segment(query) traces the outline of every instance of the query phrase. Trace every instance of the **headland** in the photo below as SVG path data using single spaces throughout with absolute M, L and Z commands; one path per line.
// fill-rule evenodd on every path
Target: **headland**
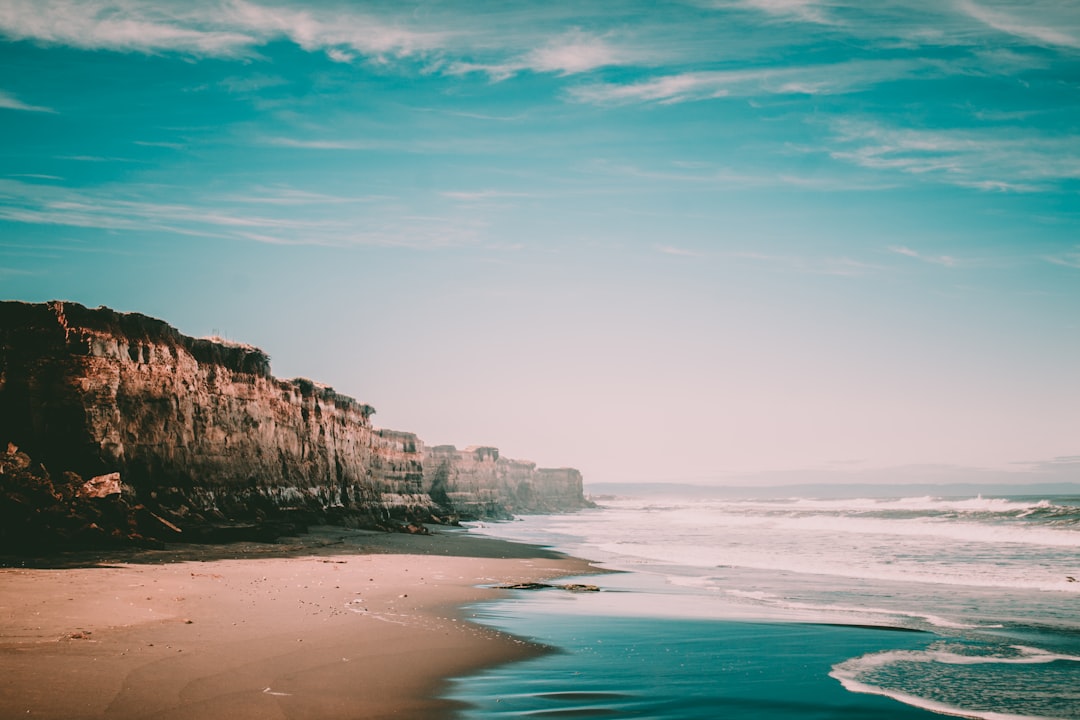
M 0 478 L 4 495 L 0 523 L 0 551 L 36 552 L 71 547 L 274 539 L 319 523 L 422 532 L 424 523 L 449 524 L 468 518 L 509 518 L 512 514 L 572 511 L 591 505 L 583 496 L 581 473 L 569 467 L 543 468 L 533 462 L 503 457 L 495 447 L 428 446 L 412 432 L 377 428 L 372 423 L 374 408 L 305 377 L 283 381 L 271 375 L 269 355 L 256 347 L 214 338 L 189 338 L 160 319 L 55 300 L 47 303 L 0 302 Z

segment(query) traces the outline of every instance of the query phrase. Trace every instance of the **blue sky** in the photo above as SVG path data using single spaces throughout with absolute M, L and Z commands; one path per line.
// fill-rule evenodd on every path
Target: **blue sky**
M 1080 4 L 1043 1 L 688 0 L 681 2 L 314 2 L 257 0 L 0 0 L 0 296 L 33 302 L 59 298 L 162 317 L 190 335 L 219 334 L 266 348 L 280 377 L 309 376 L 376 406 L 377 425 L 416 431 L 427 443 L 494 444 L 509 455 L 582 468 L 588 480 L 732 479 L 741 474 L 783 471 L 871 479 L 880 468 L 906 466 L 1073 472 L 1080 442 Z

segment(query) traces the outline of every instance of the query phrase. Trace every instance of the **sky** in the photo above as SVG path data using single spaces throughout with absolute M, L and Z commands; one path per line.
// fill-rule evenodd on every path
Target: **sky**
M 581 469 L 587 481 L 765 482 L 764 477 L 868 480 L 934 471 L 1080 480 L 1080 4 L 1047 0 L 611 0 L 539 1 L 0 0 L 0 298 L 38 302 L 60 299 L 157 316 L 192 336 L 218 335 L 264 348 L 278 377 L 308 376 L 375 406 L 377 426 L 416 432 L 427 444 L 495 445 L 507 456 Z

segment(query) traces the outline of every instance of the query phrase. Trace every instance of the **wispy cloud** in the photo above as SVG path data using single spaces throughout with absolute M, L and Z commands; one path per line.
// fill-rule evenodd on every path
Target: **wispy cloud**
M 439 193 L 442 196 L 450 199 L 467 202 L 475 202 L 492 200 L 506 198 L 514 198 L 529 197 L 533 195 L 532 193 L 497 190 L 483 190 L 479 191 L 443 191 Z
M 807 176 L 784 172 L 772 172 L 760 167 L 740 169 L 698 161 L 691 162 L 675 161 L 670 164 L 675 169 L 664 167 L 656 168 L 636 166 L 625 163 L 614 163 L 604 160 L 594 160 L 586 166 L 590 172 L 625 178 L 631 178 L 669 183 L 683 183 L 707 186 L 713 185 L 727 189 L 792 188 L 803 190 L 829 192 L 835 191 L 866 192 L 886 190 L 897 187 L 895 183 L 876 182 L 866 178 L 851 178 L 819 173 Z
M 702 257 L 700 253 L 696 251 L 680 247 L 669 245 L 659 244 L 653 247 L 657 252 L 668 255 L 680 257 L 688 257 L 695 258 Z
M 62 240 L 56 243 L 44 243 L 37 240 L 22 242 L 0 242 L 0 255 L 24 257 L 60 257 L 64 254 L 74 252 L 88 254 L 131 255 L 130 251 L 115 247 L 90 244 L 76 240 Z
M 299 138 L 284 136 L 268 136 L 256 139 L 257 144 L 302 150 L 325 151 L 381 151 L 417 154 L 437 154 L 460 155 L 474 153 L 495 153 L 504 152 L 511 148 L 513 144 L 501 138 L 489 137 L 426 137 L 401 139 L 374 136 L 369 138 Z
M 101 163 L 110 163 L 114 162 L 127 163 L 139 162 L 131 158 L 98 156 L 90 155 L 64 155 L 62 156 L 55 156 L 55 159 L 62 160 L 66 160 L 78 162 Z
M 0 90 L 0 108 L 5 109 L 32 112 L 57 113 L 54 109 L 47 107 L 28 104 L 20 100 L 6 91 Z
M 1044 260 L 1053 264 L 1080 270 L 1080 246 L 1070 251 L 1063 252 L 1055 255 L 1044 256 Z
M 957 264 L 957 260 L 951 256 L 943 255 L 927 255 L 905 246 L 891 246 L 887 249 L 893 253 L 918 260 L 924 262 L 949 267 L 955 267 Z
M 62 181 L 64 178 L 55 175 L 35 173 L 15 173 L 13 174 L 9 174 L 8 177 L 23 178 L 45 180 Z
M 0 265 L 0 276 L 30 276 L 41 273 L 32 271 L 22 268 L 17 268 Z
M 40 42 L 89 49 L 103 49 L 144 53 L 175 52 L 217 57 L 250 57 L 256 54 L 255 48 L 275 39 L 287 38 L 306 50 L 330 52 L 339 61 L 350 50 L 370 57 L 410 55 L 441 46 L 446 32 L 411 29 L 398 22 L 388 22 L 368 14 L 342 9 L 261 5 L 245 0 L 200 1 L 180 3 L 149 0 L 116 0 L 90 3 L 79 0 L 6 0 L 0 6 L 0 33 L 12 39 L 32 39 Z
M 218 86 L 232 93 L 253 93 L 267 88 L 287 85 L 290 81 L 282 77 L 255 73 L 251 75 L 227 77 L 218 82 Z
M 648 103 L 667 104 L 730 97 L 746 97 L 764 95 L 825 95 L 855 92 L 886 82 L 927 74 L 941 75 L 941 65 L 915 60 L 871 60 L 812 66 L 756 68 L 752 69 L 687 72 L 628 83 L 599 83 L 579 86 L 569 91 L 570 97 L 580 102 L 603 104 Z
M 81 48 L 144 52 L 176 51 L 215 56 L 231 56 L 250 53 L 250 48 L 259 40 L 255 36 L 233 29 L 201 27 L 206 24 L 196 12 L 198 5 L 176 4 L 171 8 L 164 4 L 134 0 L 89 3 L 76 0 L 6 0 L 0 7 L 0 33 L 14 40 L 31 39 L 41 42 Z
M 584 33 L 579 30 L 574 30 L 531 52 L 526 57 L 527 67 L 538 72 L 554 72 L 566 75 L 584 72 L 602 67 L 637 62 L 642 58 L 640 52 L 636 52 L 610 44 L 603 38 Z
M 554 9 L 538 28 L 527 27 L 536 10 L 518 8 L 505 11 L 512 33 L 500 35 L 498 27 L 488 27 L 485 16 L 465 7 L 422 13 L 388 5 L 239 0 L 192 0 L 182 3 L 169 0 L 4 0 L 0 5 L 0 37 L 87 49 L 155 54 L 172 52 L 201 57 L 260 59 L 260 48 L 274 41 L 287 40 L 309 52 L 320 52 L 336 63 L 351 63 L 362 59 L 382 63 L 405 58 L 424 59 L 426 71 L 458 75 L 479 71 L 500 80 L 525 71 L 571 75 L 604 67 L 639 63 L 654 55 L 646 46 L 615 42 L 613 29 L 592 33 L 573 26 L 574 9 Z M 249 78 L 227 78 L 221 83 L 232 92 L 251 92 L 279 83 L 275 78 L 256 76 Z
M 1062 181 L 1080 179 L 1080 138 L 1073 136 L 1048 137 L 1008 127 L 994 128 L 931 130 L 891 127 L 875 121 L 846 119 L 834 122 L 835 141 L 829 152 L 833 158 L 876 170 L 891 170 L 950 184 L 990 191 L 1030 192 L 1045 190 Z
M 1039 45 L 1080 48 L 1080 34 L 1076 33 L 1080 12 L 1073 3 L 1065 2 L 1036 2 L 1034 9 L 1029 2 L 1022 6 L 1014 5 L 1007 10 L 992 9 L 972 0 L 960 0 L 955 6 L 962 12 L 993 29 Z M 1065 23 L 1053 26 L 1032 23 L 1025 18 L 1056 16 Z
M 1026 3 L 982 0 L 886 0 L 870 3 L 854 0 L 695 0 L 716 11 L 714 17 L 677 14 L 644 13 L 637 3 L 551 3 L 544 7 L 514 3 L 494 14 L 463 4 L 440 4 L 422 9 L 386 3 L 307 2 L 290 0 L 6 0 L 0 3 L 0 35 L 12 39 L 82 48 L 148 53 L 182 53 L 201 57 L 258 58 L 264 45 L 283 39 L 342 64 L 369 59 L 380 63 L 403 58 L 423 59 L 427 70 L 455 74 L 482 72 L 500 80 L 525 71 L 572 75 L 611 66 L 654 66 L 672 60 L 685 67 L 740 57 L 702 39 L 720 29 L 760 30 L 762 24 L 751 19 L 760 14 L 770 31 L 793 32 L 777 25 L 804 22 L 824 37 L 907 45 L 987 47 L 986 40 L 1005 32 L 1019 45 L 1074 49 L 1080 46 L 1080 13 L 1075 4 L 1056 0 L 1030 0 Z M 808 38 L 792 38 L 791 44 L 805 43 Z
M 493 122 L 517 122 L 528 118 L 527 114 L 523 113 L 512 115 L 501 115 L 495 114 L 431 108 L 419 107 L 415 109 L 423 112 L 438 113 L 444 115 Z
M 881 266 L 844 256 L 836 257 L 807 257 L 796 255 L 782 255 L 748 251 L 728 253 L 728 256 L 734 259 L 747 261 L 768 266 L 780 271 L 806 274 L 845 277 L 860 277 L 876 273 L 882 270 Z
M 744 60 L 768 45 L 806 46 L 811 40 L 785 25 L 803 22 L 817 39 L 860 41 L 893 49 L 956 46 L 985 50 L 988 39 L 1007 33 L 1015 45 L 1072 49 L 1080 47 L 1080 14 L 1072 3 L 1037 0 L 1024 4 L 979 1 L 897 0 L 869 3 L 852 0 L 696 0 L 717 12 L 665 15 L 644 13 L 634 2 L 611 5 L 589 2 L 531 7 L 527 3 L 486 14 L 464 4 L 449 4 L 418 11 L 388 3 L 303 2 L 296 0 L 5 0 L 0 3 L 0 36 L 51 45 L 152 54 L 179 53 L 199 57 L 259 59 L 266 45 L 283 40 L 339 63 L 416 60 L 422 72 L 455 75 L 483 73 L 498 81 L 526 72 L 571 76 L 611 67 L 667 67 L 668 74 L 636 83 L 587 86 L 574 91 L 576 99 L 595 102 L 673 101 L 762 92 L 820 94 L 847 92 L 906 73 L 896 64 L 891 69 L 862 62 L 861 78 L 842 65 L 778 69 L 772 77 L 740 75 L 711 69 L 716 63 Z M 260 77 L 222 81 L 232 92 L 255 92 L 276 79 Z M 742 35 L 755 37 L 744 54 L 730 48 Z
M 339 140 L 305 139 L 275 136 L 264 138 L 262 142 L 269 145 L 301 149 L 324 150 L 367 150 L 378 149 L 382 146 L 376 142 L 361 140 Z
M 314 192 L 288 187 L 260 187 L 253 188 L 248 193 L 222 196 L 222 200 L 231 203 L 262 205 L 262 204 L 288 206 L 331 205 L 370 202 L 389 199 L 388 196 L 345 196 Z
M 388 22 L 373 15 L 351 11 L 311 9 L 307 6 L 294 7 L 261 5 L 245 0 L 234 0 L 226 5 L 222 18 L 230 24 L 253 33 L 262 38 L 287 37 L 305 50 L 337 51 L 336 61 L 343 61 L 347 52 L 351 50 L 366 56 L 408 56 L 441 47 L 447 40 L 449 33 L 408 28 L 404 23 L 406 16 L 399 16 L 395 22 Z
M 588 72 L 602 67 L 635 64 L 645 61 L 649 55 L 643 51 L 613 44 L 607 38 L 573 29 L 522 55 L 503 61 L 491 63 L 481 63 L 458 61 L 447 66 L 446 71 L 450 75 L 478 72 L 486 73 L 494 80 L 504 80 L 521 72 L 553 73 L 565 76 Z
M 185 145 L 182 143 L 162 141 L 141 141 L 137 140 L 132 142 L 136 145 L 144 147 L 156 147 L 177 150 L 184 149 Z
M 354 62 L 357 58 L 356 54 L 337 48 L 329 48 L 326 52 L 328 58 L 335 62 L 347 64 Z
M 374 212 L 368 203 L 349 210 L 350 203 L 363 203 L 370 198 L 339 197 L 293 188 L 254 188 L 250 192 L 223 197 L 193 194 L 182 188 L 127 186 L 103 187 L 78 190 L 55 185 L 25 183 L 17 180 L 0 179 L 0 221 L 145 233 L 243 240 L 286 245 L 312 245 L 335 246 L 370 244 L 423 248 L 475 244 L 480 241 L 485 221 L 470 215 L 433 217 L 407 213 L 407 207 L 395 202 Z M 343 210 L 329 215 L 318 207 L 329 203 L 339 204 Z M 155 199 L 162 196 L 184 198 L 179 201 L 162 202 Z
M 743 0 L 738 4 L 751 8 L 763 11 L 775 16 L 789 16 L 804 21 L 823 24 L 830 24 L 834 23 L 826 14 L 825 4 L 817 0 Z
M 739 10 L 757 12 L 773 27 L 778 23 L 800 23 L 812 26 L 808 31 L 839 39 L 847 38 L 883 45 L 892 49 L 966 47 L 978 50 L 1000 41 L 1002 34 L 1009 36 L 1014 46 L 1059 49 L 1074 49 L 1080 46 L 1080 5 L 1059 0 L 955 0 L 949 3 L 938 0 L 881 0 L 874 2 L 859 0 L 702 0 L 707 6 L 723 11 Z M 1000 59 L 1008 59 L 1007 52 Z

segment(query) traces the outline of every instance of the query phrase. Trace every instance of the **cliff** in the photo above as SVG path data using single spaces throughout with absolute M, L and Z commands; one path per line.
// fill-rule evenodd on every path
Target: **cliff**
M 575 510 L 592 506 L 584 499 L 581 473 L 571 468 L 537 468 L 535 463 L 501 457 L 496 447 L 470 447 L 460 451 L 453 445 L 427 447 L 424 452 L 424 489 L 436 500 L 454 507 L 461 513 L 479 517 L 506 517 L 514 513 L 539 513 Z
M 468 513 L 476 506 L 468 493 L 479 493 L 492 513 L 556 509 L 545 500 L 533 506 L 508 492 L 528 484 L 537 498 L 548 496 L 533 487 L 545 477 L 537 470 L 526 482 L 500 481 L 488 486 L 468 473 L 455 473 L 469 489 L 459 490 L 454 479 L 442 482 L 446 492 L 433 502 L 423 443 L 414 434 L 373 428 L 373 408 L 307 379 L 281 380 L 271 376 L 269 358 L 262 350 L 243 344 L 184 336 L 165 322 L 142 315 L 63 302 L 36 304 L 0 301 L 0 442 L 10 442 L 54 473 L 73 472 L 84 478 L 118 472 L 133 501 L 161 513 L 175 527 L 265 522 L 288 515 L 366 525 L 379 525 L 430 519 L 459 511 L 448 499 L 458 493 Z M 557 496 L 574 483 L 550 477 Z

